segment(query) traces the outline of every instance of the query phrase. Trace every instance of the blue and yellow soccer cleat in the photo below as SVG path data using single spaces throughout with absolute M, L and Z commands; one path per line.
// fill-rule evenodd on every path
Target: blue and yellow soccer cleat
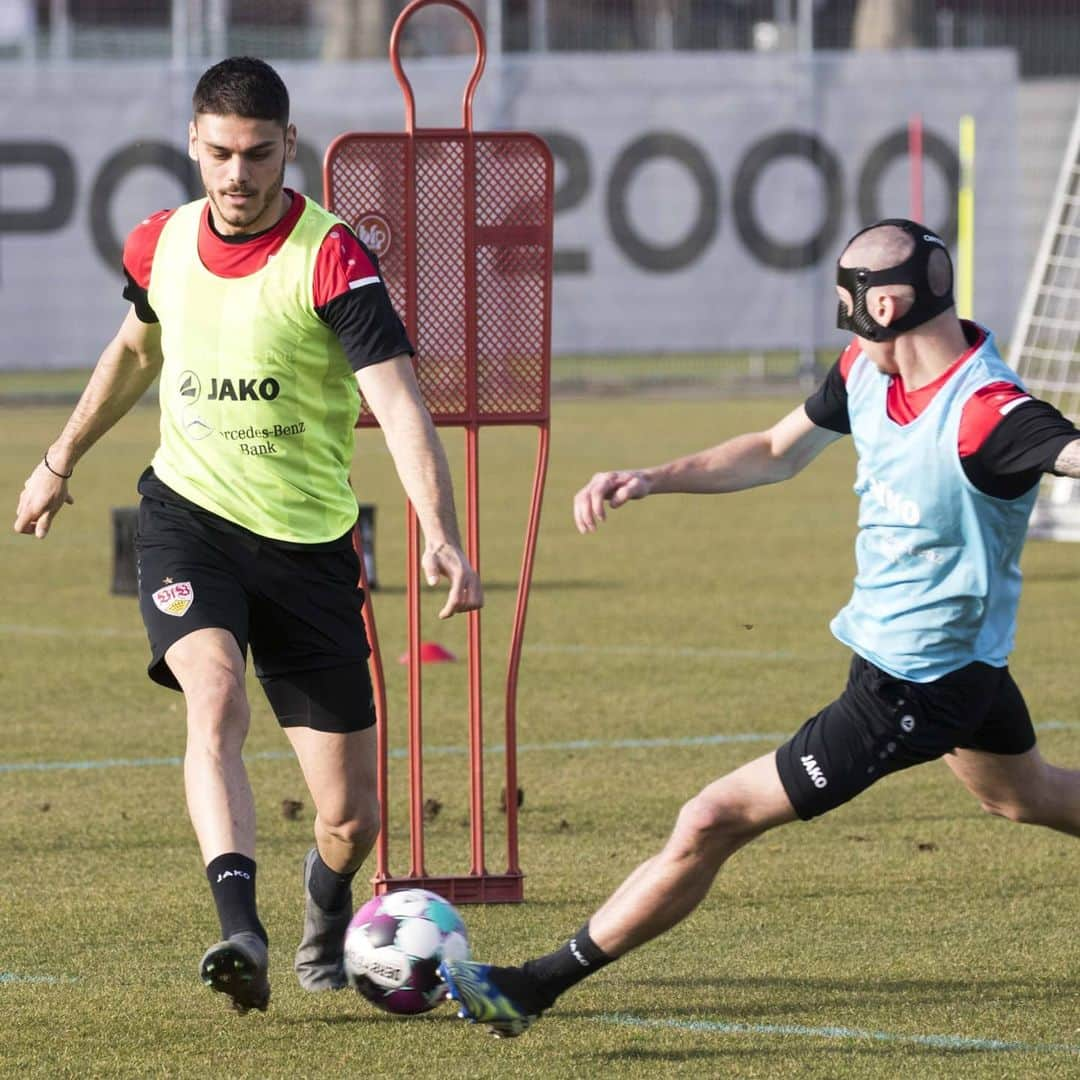
M 538 1014 L 529 1014 L 508 997 L 492 980 L 493 966 L 470 961 L 444 961 L 438 968 L 439 976 L 447 986 L 447 998 L 459 1003 L 458 1016 L 471 1022 L 486 1024 L 493 1035 L 499 1038 L 511 1038 L 522 1034 L 538 1018 Z

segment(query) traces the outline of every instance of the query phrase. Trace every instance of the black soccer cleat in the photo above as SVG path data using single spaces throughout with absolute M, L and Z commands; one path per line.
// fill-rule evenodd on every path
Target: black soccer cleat
M 232 1008 L 242 1016 L 253 1009 L 266 1012 L 270 998 L 270 988 L 268 976 L 268 948 L 259 935 L 249 931 L 241 931 L 208 949 L 200 962 L 199 971 L 201 980 L 213 990 L 230 996 Z

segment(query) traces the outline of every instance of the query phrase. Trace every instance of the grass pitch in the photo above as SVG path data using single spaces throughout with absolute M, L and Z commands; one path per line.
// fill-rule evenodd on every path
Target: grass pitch
M 197 961 L 218 930 L 182 797 L 183 703 L 145 679 L 146 647 L 134 599 L 111 595 L 110 507 L 134 504 L 134 482 L 154 446 L 156 411 L 138 408 L 79 466 L 69 506 L 46 542 L 3 534 L 0 675 L 7 707 L 0 784 L 0 1074 L 26 1076 L 393 1076 L 1063 1077 L 1080 1075 L 1078 855 L 1076 840 L 987 818 L 939 762 L 890 778 L 824 820 L 778 829 L 735 857 L 693 918 L 580 986 L 522 1040 L 498 1043 L 439 1009 L 423 1019 L 394 1020 L 348 992 L 313 997 L 299 990 L 290 968 L 301 920 L 300 863 L 310 843 L 310 797 L 256 684 L 248 757 L 260 816 L 259 898 L 271 939 L 273 999 L 269 1013 L 237 1018 L 196 980 Z M 776 744 L 842 688 L 848 658 L 826 627 L 850 590 L 855 509 L 850 445 L 839 443 L 792 483 L 727 497 L 659 497 L 615 513 L 598 536 L 578 537 L 568 512 L 572 494 L 595 469 L 652 463 L 773 421 L 799 398 L 760 400 L 559 399 L 519 695 L 522 864 L 526 873 L 526 904 L 463 908 L 478 957 L 514 962 L 562 942 L 633 866 L 661 845 L 683 800 L 710 780 Z M 483 616 L 490 869 L 501 871 L 499 709 L 536 438 L 532 430 L 482 433 L 482 560 L 489 600 Z M 1080 768 L 1074 650 L 1079 630 L 1076 547 L 1033 542 L 1025 554 L 1026 590 L 1013 669 L 1029 700 L 1047 758 Z M 461 663 L 425 668 L 426 793 L 442 805 L 427 831 L 429 872 L 464 873 L 468 860 L 465 674 Z M 360 434 L 354 482 L 363 501 L 377 504 L 378 620 L 389 680 L 393 748 L 405 747 L 403 500 L 378 433 Z M 3 408 L 2 487 L 12 514 L 20 484 L 68 413 L 67 406 Z M 425 598 L 423 636 L 465 656 L 464 622 L 438 623 L 441 589 Z M 390 851 L 402 872 L 407 848 L 402 761 L 396 760 Z M 446 429 L 443 436 L 461 477 L 461 433 Z M 297 817 L 282 811 L 286 799 L 305 804 Z

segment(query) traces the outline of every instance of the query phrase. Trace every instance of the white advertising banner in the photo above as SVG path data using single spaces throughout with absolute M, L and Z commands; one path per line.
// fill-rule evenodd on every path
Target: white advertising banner
M 474 103 L 477 130 L 532 130 L 548 139 L 556 160 L 554 348 L 557 353 L 716 351 L 830 347 L 844 340 L 834 325 L 833 264 L 845 239 L 866 221 L 911 213 L 908 122 L 917 115 L 923 124 L 925 222 L 955 241 L 959 122 L 964 115 L 975 118 L 975 315 L 1005 335 L 1011 330 L 1020 282 L 1015 60 L 1003 51 L 899 53 L 572 55 L 516 57 L 487 68 Z M 185 150 L 191 91 L 199 73 L 146 64 L 0 65 L 0 368 L 90 366 L 125 315 L 119 254 L 126 233 L 145 215 L 202 193 Z M 321 199 L 321 157 L 330 140 L 344 130 L 402 131 L 403 99 L 388 63 L 277 65 L 290 88 L 302 152 L 287 181 Z M 470 61 L 407 61 L 420 126 L 457 126 Z

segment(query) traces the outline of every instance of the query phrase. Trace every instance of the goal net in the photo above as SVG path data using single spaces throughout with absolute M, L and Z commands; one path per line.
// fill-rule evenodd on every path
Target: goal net
M 1036 259 L 1030 276 L 1011 345 L 1010 362 L 1033 395 L 1051 403 L 1074 422 L 1080 421 L 1080 110 L 1078 106 Z M 1047 476 L 1044 480 L 1031 521 L 1030 535 L 1038 538 L 1080 541 L 1080 484 L 1072 478 Z

